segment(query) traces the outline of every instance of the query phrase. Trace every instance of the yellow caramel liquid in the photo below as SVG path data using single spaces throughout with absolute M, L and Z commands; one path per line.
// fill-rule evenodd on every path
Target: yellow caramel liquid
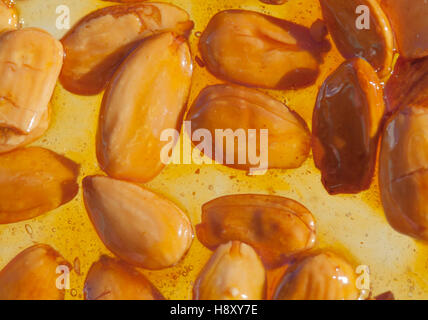
M 310 157 L 301 168 L 294 170 L 271 170 L 264 176 L 248 176 L 244 172 L 217 165 L 170 165 L 154 180 L 145 186 L 176 202 L 189 216 L 194 226 L 200 222 L 201 204 L 219 196 L 236 193 L 256 193 L 280 195 L 297 200 L 311 210 L 317 221 L 317 246 L 332 248 L 341 252 L 358 265 L 367 265 L 370 269 L 370 283 L 374 295 L 391 290 L 398 299 L 428 298 L 428 247 L 396 232 L 386 222 L 380 200 L 376 176 L 370 190 L 357 195 L 329 196 L 322 186 L 319 173 Z M 82 299 L 85 276 L 92 263 L 102 254 L 111 255 L 99 239 L 89 220 L 82 201 L 82 190 L 72 202 L 32 220 L 8 225 L 0 225 L 0 268 L 4 267 L 17 253 L 35 243 L 47 243 L 57 250 L 76 267 L 71 274 L 71 288 L 66 291 L 66 299 Z M 85 176 L 102 173 L 98 167 L 95 155 L 95 137 L 98 116 L 102 95 L 89 97 L 78 96 L 65 91 L 58 83 L 52 100 L 53 118 L 48 133 L 33 145 L 45 147 L 68 157 L 81 165 L 79 181 Z M 193 56 L 199 55 L 197 47 L 199 33 L 203 31 L 210 18 L 217 12 L 225 9 L 238 8 L 257 11 L 299 23 L 309 27 L 322 14 L 317 0 L 290 0 L 282 6 L 267 5 L 257 0 L 174 0 L 161 1 L 175 4 L 188 11 L 196 25 L 190 39 Z M 159 289 L 169 299 L 191 299 L 193 282 L 210 255 L 210 251 L 205 248 L 195 239 L 188 255 L 175 267 L 159 271 L 141 270 Z M 43 28 L 59 38 L 67 31 L 56 29 L 57 5 L 67 5 L 70 9 L 71 25 L 93 10 L 113 4 L 108 2 L 95 0 L 16 0 L 23 27 L 35 26 Z M 299 91 L 266 91 L 300 114 L 311 125 L 312 113 L 318 89 L 324 80 L 343 60 L 334 45 L 321 68 L 321 73 L 315 85 Z M 190 100 L 190 104 L 204 86 L 221 82 L 195 63 L 194 80 Z

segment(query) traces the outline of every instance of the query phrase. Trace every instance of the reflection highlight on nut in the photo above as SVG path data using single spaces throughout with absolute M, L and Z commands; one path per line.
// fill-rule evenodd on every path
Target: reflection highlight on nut
M 356 287 L 356 275 L 351 265 L 341 257 L 331 252 L 327 251 L 310 255 L 297 262 L 288 269 L 279 285 L 275 294 L 274 299 L 279 300 L 356 300 L 359 296 L 359 292 Z

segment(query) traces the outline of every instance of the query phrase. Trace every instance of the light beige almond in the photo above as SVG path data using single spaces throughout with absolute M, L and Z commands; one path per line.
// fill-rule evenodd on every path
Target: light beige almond
M 171 4 L 161 3 L 146 3 L 136 3 L 112 6 L 103 8 L 91 13 L 78 22 L 62 39 L 66 55 L 62 72 L 60 78 L 61 82 L 66 89 L 74 93 L 88 95 L 97 94 L 103 90 L 121 63 L 128 55 L 144 38 L 161 32 L 172 31 L 187 37 L 193 27 L 193 22 L 189 20 L 189 16 L 187 12 Z
M 161 151 L 169 142 L 161 141 L 162 132 L 167 129 L 180 129 L 190 88 L 192 73 L 192 61 L 188 44 L 184 38 L 169 32 L 154 36 L 141 44 L 124 62 L 118 70 L 108 87 L 103 99 L 99 122 L 97 141 L 97 158 L 102 169 L 109 175 L 115 178 L 139 182 L 146 182 L 151 180 L 159 174 L 165 165 L 161 160 Z
M 20 253 L 0 271 L 0 300 L 63 300 L 66 291 L 60 287 L 65 285 L 66 277 L 64 271 L 71 270 L 71 265 L 56 251 L 48 245 L 38 244 L 26 249 Z
M 102 176 L 90 176 L 83 179 L 83 192 L 85 205 L 90 218 L 98 234 L 105 245 L 116 255 L 127 262 L 136 266 L 149 269 L 161 269 L 174 265 L 181 260 L 188 250 L 191 244 L 193 236 L 192 226 L 187 216 L 172 202 L 138 185 Z
M 194 286 L 194 299 L 199 300 L 262 300 L 265 296 L 266 275 L 262 263 L 254 250 L 249 246 L 238 241 L 232 241 L 218 247 L 199 275 Z
M 18 30 L 3 32 L 0 37 L 0 128 L 7 128 L 23 134 L 29 134 L 39 126 L 48 109 L 48 105 L 61 69 L 63 57 L 63 51 L 61 43 L 55 39 L 45 31 L 33 28 L 26 28 Z

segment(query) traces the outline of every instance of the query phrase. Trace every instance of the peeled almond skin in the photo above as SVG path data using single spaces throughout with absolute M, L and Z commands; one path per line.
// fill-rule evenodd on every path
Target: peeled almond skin
M 227 10 L 218 13 L 212 18 L 200 39 L 199 48 L 203 59 L 210 72 L 221 79 L 248 86 L 275 89 L 287 89 L 307 86 L 314 83 L 319 73 L 319 65 L 322 61 L 322 51 L 329 51 L 329 43 L 324 41 L 320 43 L 311 38 L 309 29 L 293 23 L 255 12 L 242 10 Z
M 320 0 L 324 19 L 335 43 L 341 54 L 347 59 L 358 57 L 362 58 L 368 61 L 379 74 L 382 78 L 390 73 L 393 60 L 394 39 L 390 24 L 379 3 L 378 0 Z M 365 6 L 369 8 L 370 25 L 369 29 L 358 29 L 356 20 L 360 17 L 355 10 L 360 6 Z
M 275 300 L 355 300 L 359 298 L 359 292 L 356 287 L 356 276 L 352 267 L 347 261 L 333 253 L 327 251 L 322 253 L 314 254 L 306 257 L 288 269 L 279 285 L 274 297 Z
M 400 108 L 410 105 L 419 105 L 428 104 L 428 57 L 414 60 L 405 60 L 400 57 L 395 66 L 394 71 L 385 86 L 385 99 L 388 113 L 391 114 Z
M 48 245 L 38 244 L 26 249 L 20 253 L 0 271 L 0 300 L 64 300 L 64 290 L 57 287 L 57 283 L 64 285 L 60 278 L 63 273 L 56 271 L 59 266 L 71 269 L 71 265 L 56 251 Z
M 268 168 L 276 168 L 287 169 L 300 167 L 310 154 L 310 133 L 306 123 L 298 114 L 290 110 L 282 103 L 256 90 L 242 87 L 227 85 L 215 85 L 204 88 L 193 104 L 186 117 L 192 123 L 192 130 L 203 129 L 209 130 L 212 137 L 212 159 L 216 156 L 216 151 L 220 150 L 223 142 L 223 163 L 228 166 L 247 171 L 251 169 L 252 165 L 248 158 L 250 146 L 248 142 L 248 129 L 257 129 L 257 141 L 259 141 L 260 129 L 268 129 Z M 244 164 L 239 162 L 238 154 L 240 149 L 239 140 L 235 139 L 233 152 L 234 164 L 227 163 L 228 153 L 227 142 L 214 138 L 218 129 L 226 130 L 231 128 L 234 132 L 243 129 L 247 136 L 245 147 L 247 158 Z M 260 155 L 260 143 L 257 143 L 256 154 Z
M 196 226 L 197 234 L 199 241 L 209 248 L 212 249 L 231 240 L 239 240 L 252 246 L 261 257 L 266 266 L 277 267 L 283 264 L 287 259 L 296 254 L 309 249 L 313 247 L 315 240 L 315 224 L 314 217 L 305 207 L 293 200 L 277 196 L 249 194 L 243 195 L 234 195 L 221 197 L 204 204 L 202 208 L 202 223 Z
M 428 132 L 428 113 L 427 104 L 420 106 L 409 106 L 401 110 L 392 117 L 386 126 L 382 141 L 379 164 L 379 184 L 382 201 L 386 217 L 393 228 L 402 233 L 418 239 L 428 240 Z
M 79 166 L 72 161 L 47 149 L 36 147 L 21 149 L 8 153 L 0 155 L 0 224 L 13 223 L 33 218 L 52 210 L 72 200 L 76 195 L 78 191 L 77 178 L 79 170 Z
M 4 32 L 0 36 L 0 87 L 0 128 L 8 128 L 24 134 L 30 134 L 39 124 L 48 109 L 48 104 L 51 98 L 62 64 L 63 50 L 60 42 L 55 39 L 45 31 L 33 28 L 27 28 L 18 30 Z
M 162 295 L 149 281 L 145 276 L 122 261 L 110 258 L 106 256 L 102 256 L 99 260 L 92 265 L 86 278 L 84 289 L 84 294 L 85 300 L 165 300 Z
M 428 2 L 425 0 L 381 0 L 381 5 L 389 19 L 393 28 L 398 46 L 399 52 L 402 57 L 406 59 L 412 59 L 424 57 L 428 55 L 428 18 Z
M 137 185 L 103 176 L 91 176 L 83 179 L 83 192 L 85 205 L 90 218 L 99 236 L 108 249 L 125 261 L 138 267 L 149 269 L 160 269 L 172 266 L 179 262 L 189 249 L 193 236 L 192 226 L 186 215 L 172 202 L 152 192 Z
M 219 246 L 214 253 L 199 275 L 195 283 L 193 292 L 195 300 L 262 300 L 265 295 L 265 286 L 266 278 L 265 271 L 261 262 L 255 251 L 249 246 L 238 241 L 234 241 Z
M 21 133 L 9 128 L 0 128 L 0 153 L 8 152 L 24 146 L 36 140 L 42 136 L 46 132 L 49 127 L 50 119 L 50 106 L 48 108 L 41 118 L 38 126 L 32 131 L 28 134 Z
M 140 44 L 141 40 L 155 34 L 171 30 L 179 35 L 188 36 L 193 27 L 193 22 L 189 20 L 188 13 L 174 5 L 161 3 L 146 3 L 128 4 L 112 6 L 100 9 L 88 15 L 78 22 L 61 40 L 64 46 L 65 54 L 64 66 L 60 78 L 62 85 L 68 90 L 76 94 L 89 95 L 97 94 L 104 90 L 113 75 L 121 63 L 129 54 L 135 48 Z
M 179 129 L 182 123 L 183 116 L 190 88 L 192 73 L 192 62 L 189 48 L 185 39 L 172 33 L 166 33 L 152 37 L 141 44 L 124 62 L 118 70 L 108 87 L 103 99 L 97 138 L 97 157 L 101 168 L 111 176 L 115 178 L 139 182 L 148 182 L 158 175 L 165 166 L 161 159 L 161 151 L 168 142 L 161 142 L 162 132 L 167 129 Z
M 2 31 L 6 29 L 16 29 L 18 26 L 18 16 L 15 8 L 14 3 L 9 0 L 0 0 L 0 31 Z
M 377 75 L 369 64 L 363 59 L 355 58 L 344 63 L 326 79 L 319 92 L 313 116 L 313 130 L 312 137 L 314 160 L 317 167 L 321 170 L 323 183 L 326 189 L 330 194 L 349 193 L 357 193 L 369 188 L 374 174 L 379 136 L 379 130 L 385 108 L 383 98 L 383 90 Z

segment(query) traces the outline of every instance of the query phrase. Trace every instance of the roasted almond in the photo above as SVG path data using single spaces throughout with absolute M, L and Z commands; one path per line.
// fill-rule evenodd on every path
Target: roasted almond
M 0 155 L 0 224 L 12 223 L 33 218 L 52 210 L 68 202 L 74 198 L 78 191 L 77 178 L 79 170 L 79 166 L 70 160 L 49 150 L 37 147 L 30 147 L 32 148 L 21 149 L 8 153 Z
M 227 10 L 218 13 L 211 19 L 200 40 L 199 47 L 204 61 L 210 72 L 222 79 L 240 84 L 249 86 L 276 89 L 287 89 L 310 85 L 314 83 L 319 73 L 319 64 L 322 60 L 322 53 L 329 50 L 329 43 L 325 41 L 319 43 L 312 39 L 309 29 L 297 24 L 252 11 L 240 10 Z
M 49 109 L 45 111 L 40 120 L 39 125 L 32 130 L 29 134 L 25 134 L 17 131 L 13 129 L 5 127 L 0 127 L 0 153 L 8 152 L 24 146 L 36 140 L 42 136 L 46 131 L 49 127 L 50 119 L 50 107 L 47 108 Z
M 101 176 L 91 176 L 83 179 L 83 192 L 85 205 L 90 218 L 98 234 L 103 242 L 113 253 L 127 262 L 136 266 L 148 269 L 162 269 L 173 265 L 180 261 L 190 247 L 193 236 L 192 226 L 187 216 L 172 202 L 138 185 Z
M 299 203 L 293 200 L 278 196 L 247 194 L 220 197 L 202 205 L 202 222 L 196 228 L 198 240 L 211 249 L 231 240 L 237 240 L 251 245 L 261 257 L 264 263 L 270 267 L 277 267 L 285 263 L 287 259 L 296 254 L 309 249 L 313 247 L 315 240 L 315 220 L 311 213 Z
M 189 20 L 189 15 L 183 10 L 171 4 L 161 3 L 150 3 L 146 2 L 112 6 L 103 8 L 91 13 L 78 22 L 61 40 L 64 46 L 65 52 L 64 66 L 60 78 L 62 85 L 68 90 L 74 93 L 89 95 L 100 93 L 105 87 L 121 63 L 128 55 L 144 38 L 161 32 L 172 31 L 180 35 L 187 36 L 193 27 L 193 22 Z
M 428 55 L 428 18 L 428 2 L 425 0 L 381 0 L 381 5 L 389 19 L 393 28 L 399 51 L 401 56 L 406 59 L 412 59 L 424 57 Z
M 62 65 L 63 53 L 62 44 L 46 32 L 35 28 L 22 29 L 4 32 L 0 36 L 0 89 L 0 128 L 7 128 L 23 134 L 29 134 L 39 126 L 48 109 L 48 104 L 51 98 Z
M 428 110 L 426 104 L 421 106 L 407 106 L 394 115 L 387 124 L 383 136 L 379 164 L 379 182 L 380 192 L 385 214 L 390 224 L 395 230 L 418 239 L 428 240 Z
M 56 268 L 61 267 L 71 269 L 70 264 L 56 251 L 48 245 L 38 244 L 26 249 L 19 254 L 0 271 L 0 300 L 64 300 L 64 290 L 57 284 L 64 285 L 60 278 L 62 271 Z
M 384 112 L 383 90 L 377 75 L 368 62 L 359 58 L 355 58 L 344 63 L 326 79 L 319 92 L 313 115 L 313 128 L 312 137 L 314 160 L 317 167 L 321 170 L 323 183 L 326 189 L 330 194 L 347 193 L 357 193 L 370 187 L 374 173 L 375 168 L 380 125 Z
M 209 130 L 213 139 L 210 157 L 228 166 L 239 169 L 251 171 L 255 169 L 249 158 L 250 150 L 254 149 L 254 153 L 262 157 L 265 153 L 268 157 L 267 161 L 268 168 L 276 168 L 287 169 L 300 167 L 310 154 L 310 132 L 304 120 L 296 113 L 290 110 L 282 103 L 254 89 L 228 85 L 216 85 L 205 88 L 199 95 L 193 104 L 186 117 L 191 122 L 193 130 L 204 129 Z M 234 134 L 244 130 L 245 134 L 249 137 L 249 130 L 256 130 L 257 135 L 261 134 L 262 129 L 268 130 L 268 146 L 258 143 L 250 143 L 247 138 L 242 143 L 241 139 L 234 139 L 232 145 L 234 149 L 228 148 L 228 141 L 224 142 L 226 137 L 217 138 L 216 130 L 232 130 Z M 244 157 L 238 153 L 246 149 L 244 162 L 239 158 Z M 221 161 L 217 158 L 217 154 L 223 155 Z M 265 148 L 264 152 L 261 152 L 261 148 Z
M 400 108 L 409 106 L 410 105 L 423 105 L 428 106 L 428 57 L 414 60 L 406 60 L 400 57 L 397 61 L 392 75 L 387 82 L 385 88 L 385 98 L 388 114 L 392 114 Z
M 390 24 L 378 1 L 379 0 L 320 0 L 323 16 L 332 37 L 340 53 L 347 59 L 358 57 L 367 60 L 379 74 L 382 78 L 390 73 L 393 60 L 394 39 Z M 368 23 L 368 30 L 358 25 L 358 21 L 357 8 L 364 6 L 369 9 L 368 16 L 368 20 L 363 22 Z
M 236 240 L 219 246 L 214 253 L 199 275 L 195 283 L 193 292 L 195 300 L 260 300 L 264 298 L 266 277 L 264 268 L 259 258 L 254 250 L 249 246 Z
M 189 47 L 185 39 L 172 33 L 163 33 L 147 40 L 138 47 L 123 63 L 113 78 L 107 89 L 102 103 L 97 140 L 97 156 L 101 168 L 111 176 L 115 178 L 140 182 L 146 182 L 157 176 L 165 165 L 161 160 L 161 151 L 168 142 L 161 141 L 161 136 L 164 130 L 180 128 L 190 88 L 192 73 L 192 62 Z
M 162 295 L 144 275 L 122 261 L 110 258 L 106 256 L 102 256 L 99 260 L 92 265 L 87 275 L 84 287 L 84 294 L 85 300 L 162 300 L 165 298 Z
M 359 292 L 356 287 L 356 275 L 351 265 L 342 258 L 328 251 L 308 256 L 297 262 L 288 269 L 279 285 L 275 294 L 274 299 L 279 300 L 355 300 L 359 298 Z
M 13 2 L 9 0 L 0 0 L 0 31 L 2 31 L 6 29 L 16 29 L 18 26 L 18 16 L 15 7 L 14 2 Z

